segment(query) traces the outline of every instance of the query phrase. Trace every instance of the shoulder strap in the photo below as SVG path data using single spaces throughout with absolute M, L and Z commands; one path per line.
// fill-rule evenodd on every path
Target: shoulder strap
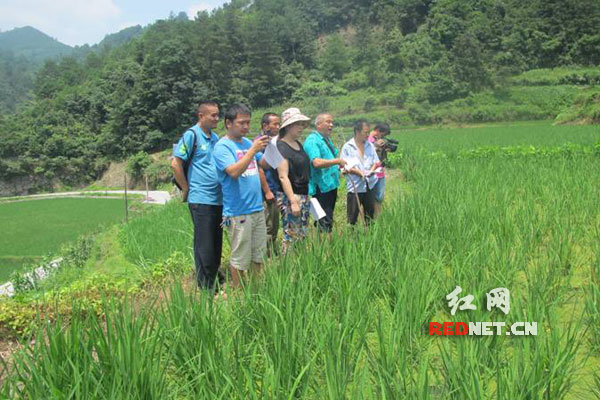
M 324 137 L 321 133 L 318 133 L 322 138 L 323 139 L 330 150 L 331 151 L 334 158 L 336 157 L 336 154 L 335 149 L 329 141 L 328 138 Z
M 193 135 L 193 141 L 191 153 L 191 157 L 190 155 L 187 151 L 188 150 L 186 146 L 186 149 L 186 153 L 188 157 L 188 164 L 191 163 L 192 160 L 195 154 L 195 152 L 197 144 L 196 133 L 193 129 L 194 128 L 189 128 L 188 131 L 191 131 Z

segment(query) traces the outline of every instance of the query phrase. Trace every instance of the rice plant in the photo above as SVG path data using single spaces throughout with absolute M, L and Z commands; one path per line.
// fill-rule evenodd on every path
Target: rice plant
M 414 156 L 411 182 L 391 182 L 383 214 L 368 230 L 347 228 L 341 220 L 331 238 L 313 234 L 285 257 L 270 260 L 264 274 L 219 303 L 210 294 L 188 289 L 176 281 L 153 300 L 120 303 L 106 300 L 102 319 L 75 312 L 72 319 L 45 325 L 32 345 L 15 354 L 7 366 L 8 374 L 1 393 L 6 397 L 24 398 L 265 399 L 382 399 L 563 399 L 581 392 L 598 397 L 593 365 L 598 363 L 600 345 L 593 332 L 600 322 L 598 252 L 600 159 L 594 154 L 556 154 L 552 157 L 505 156 L 430 158 L 431 151 L 458 152 L 461 147 L 437 134 L 420 138 Z M 144 264 L 160 262 L 176 251 L 191 255 L 189 215 L 184 205 L 174 204 L 138 219 L 122 229 L 120 239 L 129 259 Z M 430 336 L 427 327 L 430 321 L 475 322 L 537 322 L 537 336 Z M 476 309 L 451 315 L 446 296 L 458 286 L 472 296 Z M 486 309 L 486 295 L 491 289 L 510 288 L 510 313 Z M 571 127 L 551 132 L 566 132 L 590 141 L 590 132 Z M 459 142 L 470 143 L 473 138 L 461 134 Z M 510 132 L 508 141 L 518 142 L 516 133 Z M 535 144 L 547 137 L 537 131 Z

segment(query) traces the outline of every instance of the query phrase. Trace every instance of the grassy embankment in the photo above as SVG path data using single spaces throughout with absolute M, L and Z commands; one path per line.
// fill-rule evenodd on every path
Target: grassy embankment
M 314 92 L 304 98 L 294 99 L 283 105 L 266 109 L 255 110 L 253 117 L 253 129 L 258 131 L 260 116 L 267 111 L 273 111 L 279 113 L 289 106 L 298 107 L 308 115 L 313 116 L 322 111 L 332 112 L 338 123 L 349 127 L 357 118 L 365 118 L 373 122 L 388 122 L 395 126 L 414 127 L 441 124 L 469 124 L 487 122 L 508 122 L 552 119 L 559 123 L 583 123 L 600 122 L 600 68 L 556 68 L 534 70 L 510 77 L 494 88 L 471 94 L 464 98 L 433 104 L 427 101 L 422 87 L 409 82 L 403 87 L 389 87 L 380 91 L 373 88 L 353 90 L 332 86 L 327 90 Z

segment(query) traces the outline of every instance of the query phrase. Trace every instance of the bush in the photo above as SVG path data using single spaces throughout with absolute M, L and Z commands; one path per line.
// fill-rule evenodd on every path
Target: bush
M 433 123 L 432 113 L 429 105 L 426 106 L 422 104 L 410 104 L 407 109 L 410 117 L 416 124 L 429 124 Z
M 364 110 L 365 112 L 369 112 L 372 111 L 376 103 L 376 99 L 374 97 L 370 96 L 365 101 L 364 106 Z
M 339 83 L 342 87 L 350 91 L 358 89 L 368 87 L 368 77 L 364 72 L 360 71 L 354 71 L 347 73 L 344 77 Z
M 86 235 L 78 238 L 74 243 L 64 246 L 61 252 L 63 256 L 63 265 L 73 266 L 79 268 L 83 267 L 83 266 L 89 258 L 95 243 L 95 236 L 91 235 Z
M 301 86 L 294 94 L 292 98 L 293 101 L 304 100 L 308 100 L 315 97 L 326 96 L 340 96 L 349 94 L 347 90 L 334 84 L 330 82 L 324 81 L 320 82 L 308 81 L 301 85 Z
M 139 180 L 142 176 L 146 168 L 150 165 L 152 161 L 150 157 L 146 152 L 141 151 L 130 157 L 127 163 L 126 172 L 130 174 L 133 180 L 135 181 Z
M 154 188 L 163 183 L 169 183 L 171 180 L 172 172 L 169 160 L 163 160 L 150 164 L 145 170 L 146 175 L 148 178 L 148 182 L 149 186 Z

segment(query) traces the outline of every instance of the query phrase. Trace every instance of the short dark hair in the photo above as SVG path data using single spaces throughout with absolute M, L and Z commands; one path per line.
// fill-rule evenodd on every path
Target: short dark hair
M 270 122 L 271 117 L 278 117 L 278 115 L 274 113 L 270 112 L 268 112 L 264 114 L 261 119 L 261 130 L 263 126 L 267 124 L 267 126 Z
M 358 119 L 354 124 L 354 134 L 355 134 L 361 131 L 365 125 L 368 125 L 368 121 L 364 119 Z
M 239 103 L 240 104 L 233 104 L 227 109 L 225 113 L 224 118 L 225 124 L 228 121 L 232 122 L 236 119 L 238 115 L 251 115 L 251 111 L 249 107 L 247 105 Z
M 381 134 L 388 135 L 390 132 L 390 128 L 389 124 L 385 123 L 380 123 L 375 126 L 374 130 L 378 130 L 376 131 L 383 133 Z
M 199 114 L 200 110 L 201 107 L 206 105 L 213 106 L 219 108 L 219 104 L 215 101 L 211 100 L 202 100 L 198 103 L 197 110 L 197 114 Z

